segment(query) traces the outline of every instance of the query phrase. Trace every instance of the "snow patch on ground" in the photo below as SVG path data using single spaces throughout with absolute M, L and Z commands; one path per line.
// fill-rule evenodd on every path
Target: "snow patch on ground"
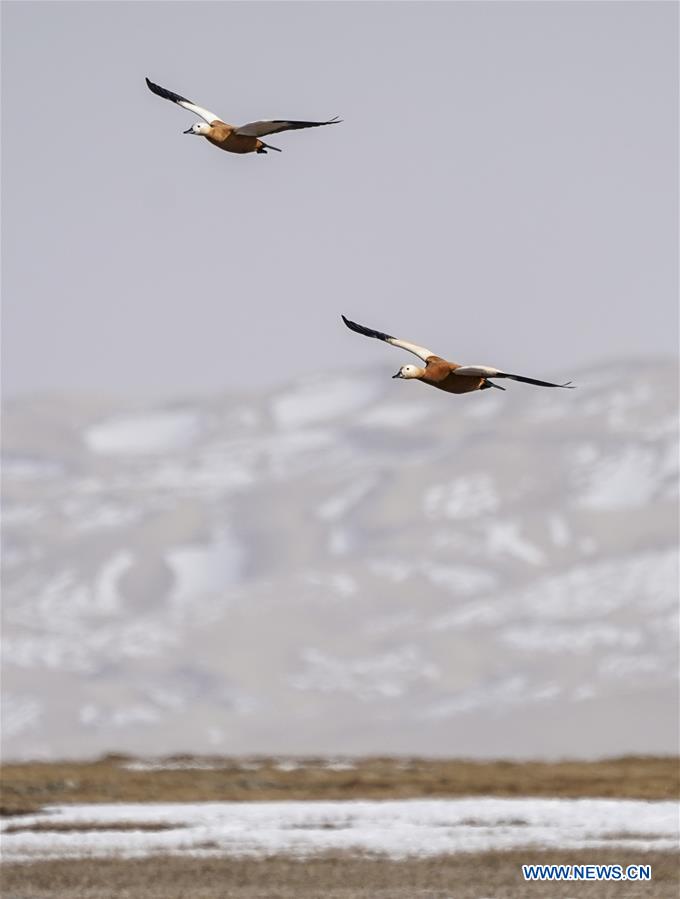
M 437 667 L 424 659 L 414 646 L 406 646 L 391 652 L 367 658 L 336 658 L 311 648 L 304 651 L 301 656 L 305 666 L 303 672 L 290 676 L 289 681 L 295 689 L 327 693 L 340 692 L 352 695 L 363 701 L 400 697 L 406 693 L 414 683 L 435 680 L 438 676 Z
M 137 521 L 141 518 L 143 513 L 139 508 L 108 501 L 98 503 L 90 498 L 86 501 L 79 499 L 70 499 L 65 502 L 62 509 L 64 515 L 68 518 L 75 534 L 87 534 L 93 531 L 120 528 Z
M 368 477 L 350 484 L 341 492 L 327 499 L 318 507 L 317 514 L 321 520 L 335 522 L 360 503 L 376 484 L 376 477 Z
M 429 580 L 434 584 L 450 591 L 460 596 L 466 596 L 491 590 L 497 586 L 498 578 L 493 574 L 483 569 L 465 565 L 449 565 L 433 564 L 425 568 L 425 572 Z
M 84 436 L 87 447 L 94 453 L 112 455 L 126 455 L 149 454 L 184 450 L 192 446 L 201 433 L 200 417 L 192 411 L 158 411 L 140 415 L 114 418 L 100 423 L 86 430 Z
M 4 862 L 28 862 L 40 859 L 116 857 L 135 858 L 166 854 L 212 857 L 285 854 L 303 858 L 326 852 L 379 853 L 395 858 L 434 856 L 438 854 L 516 849 L 526 847 L 562 849 L 617 848 L 624 850 L 675 850 L 678 837 L 678 807 L 675 802 L 598 799 L 476 798 L 391 801 L 242 802 L 216 803 L 81 805 L 51 807 L 37 815 L 16 817 L 2 822 L 2 830 L 39 824 L 82 825 L 83 831 L 23 831 L 2 834 Z M 87 826 L 123 823 L 177 825 L 171 830 L 88 831 Z
M 511 521 L 495 521 L 489 523 L 486 535 L 488 553 L 492 556 L 508 555 L 528 564 L 536 566 L 545 563 L 545 556 L 541 550 L 520 534 L 521 525 L 517 522 Z
M 369 570 L 374 574 L 379 577 L 388 579 L 396 583 L 401 583 L 409 577 L 414 569 L 414 566 L 399 559 L 389 558 L 387 559 L 376 559 L 369 562 Z
M 121 551 L 108 560 L 98 573 L 93 590 L 93 611 L 103 615 L 110 615 L 118 613 L 121 605 L 118 584 L 121 577 L 133 564 L 133 555 L 126 551 Z
M 612 560 L 572 568 L 564 573 L 539 579 L 520 593 L 507 596 L 507 606 L 514 610 L 515 616 L 523 615 L 530 619 L 593 620 L 596 616 L 607 614 L 630 605 L 646 609 L 647 616 L 675 607 L 677 600 L 677 550 L 670 549 L 639 554 L 635 557 Z
M 209 543 L 175 547 L 167 552 L 165 556 L 175 578 L 175 582 L 171 596 L 172 602 L 179 606 L 187 605 L 200 596 L 218 593 L 238 581 L 242 568 L 243 552 L 240 546 L 227 531 L 219 531 Z
M 135 726 L 156 724 L 161 718 L 160 712 L 154 707 L 140 703 L 134 704 L 124 708 L 111 709 L 90 703 L 81 707 L 79 714 L 80 721 L 84 726 L 96 728 L 103 727 L 124 728 L 130 725 Z
M 361 378 L 338 378 L 330 380 L 320 380 L 302 384 L 275 398 L 272 402 L 272 413 L 278 425 L 285 428 L 304 426 L 314 422 L 327 421 L 358 410 L 372 402 L 382 392 L 375 381 Z
M 337 434 L 330 429 L 314 428 L 310 427 L 298 431 L 290 429 L 260 442 L 261 459 L 267 466 L 267 473 L 276 479 L 283 480 L 321 468 L 333 465 L 333 461 L 340 448 Z
M 2 520 L 3 528 L 7 529 L 17 525 L 30 525 L 35 523 L 41 519 L 45 514 L 38 504 L 26 505 L 12 504 L 8 502 L 4 502 L 2 510 Z M 7 472 L 3 471 L 4 477 L 7 477 Z
M 425 515 L 430 519 L 445 518 L 456 520 L 478 517 L 483 514 L 495 511 L 499 505 L 499 499 L 491 477 L 484 473 L 475 473 L 466 477 L 456 478 L 448 483 L 432 486 L 426 491 L 423 502 Z
M 500 400 L 491 398 L 490 394 L 495 391 L 491 390 L 481 395 L 477 395 L 474 399 L 478 401 L 466 406 L 464 413 L 467 417 L 475 419 L 484 419 L 492 417 L 501 411 L 503 404 Z
M 163 761 L 161 762 L 139 760 L 122 764 L 121 768 L 132 771 L 141 772 L 172 771 L 181 770 L 219 770 L 225 767 L 224 763 L 218 763 L 204 762 L 193 760 L 189 762 L 181 761 Z
M 647 654 L 633 655 L 618 654 L 603 658 L 598 667 L 598 671 L 603 675 L 617 680 L 621 678 L 637 680 L 642 675 L 654 675 L 662 670 L 662 662 L 658 657 Z
M 498 709 L 509 706 L 524 705 L 551 700 L 560 694 L 561 688 L 553 682 L 530 683 L 524 675 L 517 675 L 509 678 L 494 680 L 489 683 L 463 690 L 426 706 L 416 716 L 424 720 L 432 719 L 440 720 L 471 712 L 483 708 L 491 708 Z
M 431 583 L 445 590 L 464 596 L 490 591 L 498 586 L 498 578 L 494 573 L 481 567 L 461 563 L 452 565 L 428 561 L 413 563 L 394 558 L 379 558 L 368 562 L 368 569 L 377 577 L 399 584 L 410 578 L 417 578 L 420 585 L 425 577 Z
M 552 515 L 549 519 L 548 526 L 551 539 L 554 545 L 561 548 L 569 545 L 572 539 L 571 531 L 567 522 L 560 515 Z
M 354 542 L 351 531 L 346 528 L 340 527 L 332 527 L 329 532 L 327 542 L 328 552 L 334 556 L 342 556 L 347 554 L 350 550 Z
M 555 625 L 537 624 L 529 624 L 523 627 L 511 627 L 501 635 L 502 641 L 515 648 L 533 652 L 564 653 L 584 654 L 596 648 L 616 647 L 625 648 L 634 648 L 643 641 L 639 631 L 619 628 L 603 623 L 591 623 L 585 626 L 580 622 L 577 628 L 561 628 Z
M 43 703 L 32 697 L 7 694 L 3 697 L 2 720 L 2 726 L 7 736 L 13 736 L 28 730 L 36 728 L 43 712 Z
M 429 630 L 438 631 L 452 629 L 460 630 L 478 626 L 484 627 L 492 625 L 503 619 L 504 615 L 497 606 L 489 602 L 474 601 L 463 605 L 453 611 L 437 617 L 429 625 Z
M 133 485 L 138 489 L 153 489 L 168 492 L 172 491 L 178 494 L 196 494 L 200 496 L 213 497 L 217 494 L 239 491 L 252 485 L 256 480 L 256 475 L 237 459 L 226 454 L 213 458 L 203 458 L 184 464 L 169 460 L 164 461 L 146 474 L 144 483 Z
M 304 582 L 315 587 L 322 587 L 331 591 L 341 598 L 347 598 L 357 593 L 358 587 L 355 579 L 351 576 L 342 572 L 333 572 L 327 573 L 311 571 L 304 575 Z
M 406 631 L 412 634 L 419 621 L 419 616 L 413 611 L 404 611 L 369 619 L 363 624 L 362 629 L 363 633 L 372 636 L 382 636 L 393 633 L 404 632 Z
M 653 447 L 628 446 L 616 454 L 596 461 L 592 460 L 587 467 L 578 472 L 577 476 L 582 486 L 578 503 L 583 507 L 595 509 L 621 509 L 645 506 L 651 502 L 660 484 L 658 454 Z
M 643 405 L 649 403 L 653 396 L 653 388 L 651 384 L 644 382 L 632 383 L 628 377 L 628 384 L 625 390 L 607 392 L 584 403 L 582 409 L 583 414 L 604 419 L 611 430 L 621 430 L 630 424 L 631 413 Z
M 35 634 L 24 633 L 5 640 L 3 648 L 4 663 L 23 668 L 58 670 L 86 675 L 93 674 L 106 662 L 118 663 L 124 659 L 157 657 L 177 646 L 179 638 L 168 623 L 142 616 L 128 623 L 108 622 L 87 631 L 78 626 L 77 620 L 65 616 L 63 620 L 55 619 L 61 630 Z M 85 591 L 85 600 L 90 595 Z
M 379 427 L 391 429 L 411 428 L 431 415 L 432 408 L 423 404 L 388 403 L 376 405 L 370 410 L 362 414 L 358 419 L 358 423 L 372 427 Z
M 57 477 L 63 473 L 63 466 L 54 461 L 37 458 L 15 456 L 6 454 L 3 458 L 2 466 L 3 470 L 3 477 L 6 479 L 27 480 L 27 481 L 48 479 Z

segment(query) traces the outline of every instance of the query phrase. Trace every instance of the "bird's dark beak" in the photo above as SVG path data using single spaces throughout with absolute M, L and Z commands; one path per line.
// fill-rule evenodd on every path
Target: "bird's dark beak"
M 188 134 L 192 133 L 192 128 L 190 128 L 182 132 L 184 134 Z
M 392 376 L 392 379 L 397 379 L 402 377 L 401 370 L 396 373 L 396 374 Z

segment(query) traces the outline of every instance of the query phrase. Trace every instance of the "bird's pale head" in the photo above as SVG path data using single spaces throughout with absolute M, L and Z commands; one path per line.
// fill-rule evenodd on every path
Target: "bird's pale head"
M 209 124 L 202 122 L 194 123 L 190 128 L 183 132 L 185 134 L 206 135 L 210 132 L 211 128 Z
M 408 364 L 401 367 L 397 373 L 392 378 L 409 379 L 421 377 L 422 369 L 412 364 Z

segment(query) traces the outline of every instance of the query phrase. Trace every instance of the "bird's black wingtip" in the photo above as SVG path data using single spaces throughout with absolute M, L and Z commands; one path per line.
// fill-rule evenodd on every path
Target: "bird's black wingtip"
M 365 334 L 368 329 L 349 319 L 343 314 L 341 314 L 341 317 L 346 326 L 350 329 L 358 333 Z
M 157 84 L 153 82 L 146 76 L 146 83 L 150 91 L 155 94 L 174 103 L 191 102 L 184 97 Z
M 343 314 L 341 316 L 345 324 L 350 330 L 368 337 L 376 338 L 385 341 L 394 339 L 389 335 L 366 327 L 346 318 Z
M 149 90 L 153 93 L 163 98 L 167 98 L 168 92 L 163 88 L 159 85 L 153 82 L 147 77 L 145 77 L 146 84 Z

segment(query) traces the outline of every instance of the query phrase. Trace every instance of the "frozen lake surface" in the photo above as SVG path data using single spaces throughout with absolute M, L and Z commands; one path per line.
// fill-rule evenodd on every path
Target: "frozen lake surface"
M 97 804 L 50 807 L 40 814 L 6 819 L 2 822 L 2 856 L 5 862 L 60 858 L 113 857 L 130 858 L 164 854 L 183 854 L 207 856 L 261 856 L 284 853 L 302 857 L 325 852 L 380 853 L 395 858 L 414 857 L 450 853 L 539 847 L 560 849 L 613 848 L 636 850 L 672 850 L 678 847 L 679 808 L 675 802 L 597 799 L 482 798 L 387 801 L 317 801 L 144 804 Z

